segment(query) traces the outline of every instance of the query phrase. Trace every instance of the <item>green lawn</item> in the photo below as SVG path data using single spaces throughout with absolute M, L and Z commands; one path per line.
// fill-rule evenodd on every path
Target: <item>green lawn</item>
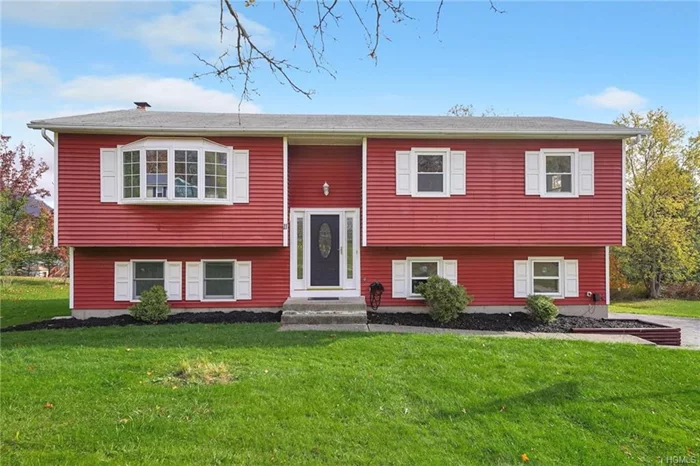
M 211 325 L 196 324 L 2 333 L 1 452 L 3 463 L 16 464 L 338 464 L 521 464 L 521 454 L 527 454 L 531 464 L 652 464 L 668 456 L 686 456 L 700 453 L 700 371 L 700 352 L 637 345 L 432 335 L 299 333 L 279 333 L 275 324 Z M 230 382 L 210 385 L 187 384 L 172 376 L 183 363 L 210 362 L 231 376 Z
M 68 281 L 63 279 L 31 278 L 26 277 L 0 277 L 0 327 L 5 327 L 35 321 L 48 319 L 54 316 L 71 315 L 68 304 L 69 290 Z
M 684 317 L 693 317 L 700 318 L 700 300 L 661 299 L 649 300 L 610 303 L 610 312 L 630 313 L 652 315 L 662 315 Z

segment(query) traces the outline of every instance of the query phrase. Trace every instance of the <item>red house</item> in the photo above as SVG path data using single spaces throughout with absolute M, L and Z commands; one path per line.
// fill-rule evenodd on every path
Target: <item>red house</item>
M 644 130 L 590 122 L 538 117 L 475 117 L 221 114 L 145 111 L 137 109 L 32 121 L 28 127 L 54 131 L 56 179 L 56 244 L 69 247 L 72 268 L 70 306 L 76 318 L 122 314 L 150 285 L 164 285 L 174 310 L 280 310 L 288 298 L 337 297 L 367 298 L 369 284 L 380 281 L 385 287 L 381 310 L 417 310 L 424 304 L 414 287 L 435 273 L 464 286 L 474 297 L 471 312 L 509 312 L 522 310 L 526 295 L 540 293 L 554 297 L 562 313 L 606 316 L 609 297 L 608 247 L 625 243 L 624 139 L 644 134 Z

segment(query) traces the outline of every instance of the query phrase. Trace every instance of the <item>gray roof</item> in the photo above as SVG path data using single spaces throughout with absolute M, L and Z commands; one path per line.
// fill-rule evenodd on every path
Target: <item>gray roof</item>
M 174 112 L 131 109 L 31 121 L 27 127 L 60 131 L 143 133 L 239 134 L 350 135 L 360 136 L 377 135 L 395 136 L 408 135 L 453 135 L 457 136 L 502 135 L 614 137 L 619 138 L 647 134 L 646 130 L 607 124 L 549 117 L 478 117 L 422 116 L 356 115 L 302 115 Z

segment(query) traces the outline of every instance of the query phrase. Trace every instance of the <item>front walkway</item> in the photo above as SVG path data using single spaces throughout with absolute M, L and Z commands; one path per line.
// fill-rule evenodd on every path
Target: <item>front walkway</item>
M 636 314 L 624 313 L 609 313 L 609 319 L 631 319 L 644 321 L 676 328 L 681 328 L 681 346 L 700 348 L 700 319 L 696 318 L 677 317 L 657 315 Z

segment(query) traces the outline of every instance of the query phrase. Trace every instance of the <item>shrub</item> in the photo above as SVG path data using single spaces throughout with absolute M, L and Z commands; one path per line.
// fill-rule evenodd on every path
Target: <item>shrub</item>
M 163 286 L 154 286 L 140 294 L 140 302 L 130 307 L 129 311 L 134 319 L 147 322 L 157 322 L 167 320 L 170 313 L 170 307 L 167 302 L 167 296 Z
M 559 312 L 558 307 L 554 304 L 553 299 L 547 296 L 539 295 L 531 295 L 527 297 L 526 308 L 532 317 L 536 320 L 543 323 L 550 323 L 555 320 Z
M 460 285 L 454 285 L 448 280 L 444 278 L 436 276 L 432 276 L 426 282 L 422 283 L 417 287 L 417 291 L 423 296 L 430 309 L 430 315 L 432 319 L 442 323 L 446 323 L 455 319 L 462 310 L 472 301 L 473 297 L 467 294 L 465 289 Z
M 687 281 L 687 282 L 663 285 L 661 291 L 661 296 L 665 298 L 684 299 L 700 299 L 700 282 Z
M 648 293 L 645 286 L 642 284 L 630 284 L 626 286 L 619 288 L 615 288 L 611 286 L 611 291 L 610 293 L 612 301 L 630 301 L 646 299 L 648 297 Z

